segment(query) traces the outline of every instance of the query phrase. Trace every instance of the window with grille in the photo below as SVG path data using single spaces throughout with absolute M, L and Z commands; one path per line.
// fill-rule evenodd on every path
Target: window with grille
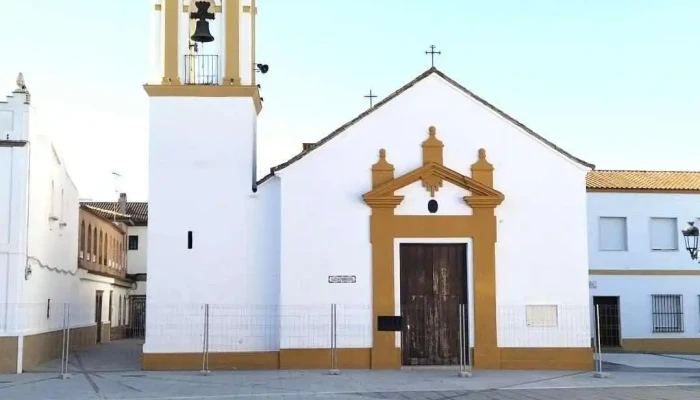
M 653 332 L 658 333 L 676 333 L 684 331 L 683 322 L 683 318 L 682 295 L 652 295 L 652 306 L 653 328 Z
M 138 236 L 134 235 L 130 235 L 128 238 L 128 250 L 138 250 Z

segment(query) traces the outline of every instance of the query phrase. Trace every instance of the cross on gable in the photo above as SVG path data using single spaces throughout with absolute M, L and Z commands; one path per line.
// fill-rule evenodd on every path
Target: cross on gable
M 430 51 L 426 51 L 425 54 L 430 54 L 431 58 L 431 67 L 434 67 L 434 57 L 436 54 L 439 55 L 441 54 L 441 51 L 435 51 L 436 46 L 434 45 L 430 45 Z

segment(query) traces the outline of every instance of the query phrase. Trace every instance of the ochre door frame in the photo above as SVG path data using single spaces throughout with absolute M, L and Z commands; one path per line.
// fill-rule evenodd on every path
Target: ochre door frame
M 377 317 L 395 315 L 394 258 L 394 239 L 399 238 L 472 238 L 473 244 L 474 332 L 474 367 L 488 369 L 500 369 L 500 355 L 497 342 L 495 262 L 496 224 L 495 209 L 504 199 L 504 195 L 493 188 L 493 166 L 487 161 L 484 148 L 478 151 L 478 159 L 471 167 L 472 177 L 465 176 L 442 165 L 442 142 L 436 139 L 435 127 L 430 127 L 428 139 L 423 142 L 423 166 L 395 179 L 393 175 L 394 168 L 386 159 L 386 152 L 383 148 L 379 154 L 380 159 L 372 168 L 372 190 L 363 196 L 364 201 L 373 209 L 370 219 L 370 238 L 372 253 L 373 344 L 371 351 L 371 369 L 393 369 L 402 367 L 400 349 L 396 347 L 395 332 L 381 332 L 376 329 Z M 446 216 L 416 215 L 395 215 L 394 210 L 403 200 L 403 196 L 395 196 L 394 191 L 420 180 L 433 197 L 445 180 L 471 193 L 462 199 L 472 208 L 472 215 Z

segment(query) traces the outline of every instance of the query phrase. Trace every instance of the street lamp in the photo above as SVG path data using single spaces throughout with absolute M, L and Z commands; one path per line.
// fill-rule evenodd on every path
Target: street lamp
M 686 248 L 690 254 L 692 260 L 696 260 L 698 255 L 698 240 L 700 235 L 700 231 L 698 227 L 694 226 L 694 222 L 690 221 L 685 229 L 681 231 L 684 237 Z

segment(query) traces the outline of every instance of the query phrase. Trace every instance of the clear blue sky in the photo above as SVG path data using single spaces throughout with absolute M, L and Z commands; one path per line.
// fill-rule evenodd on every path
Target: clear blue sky
M 258 61 L 270 64 L 270 73 L 260 77 L 265 101 L 259 124 L 260 174 L 298 152 L 302 142 L 317 140 L 367 108 L 365 96 L 370 88 L 382 98 L 430 67 L 424 51 L 433 43 L 443 52 L 435 63 L 442 71 L 558 145 L 600 168 L 651 169 L 700 169 L 700 1 L 696 0 L 490 0 L 258 0 Z M 147 198 L 147 97 L 141 86 L 147 79 L 151 4 L 148 0 L 72 0 L 7 1 L 0 14 L 0 55 L 0 93 L 12 91 L 17 71 L 23 71 L 43 128 L 54 136 L 83 198 L 113 199 L 114 187 L 111 170 L 123 174 L 121 187 L 134 200 Z

